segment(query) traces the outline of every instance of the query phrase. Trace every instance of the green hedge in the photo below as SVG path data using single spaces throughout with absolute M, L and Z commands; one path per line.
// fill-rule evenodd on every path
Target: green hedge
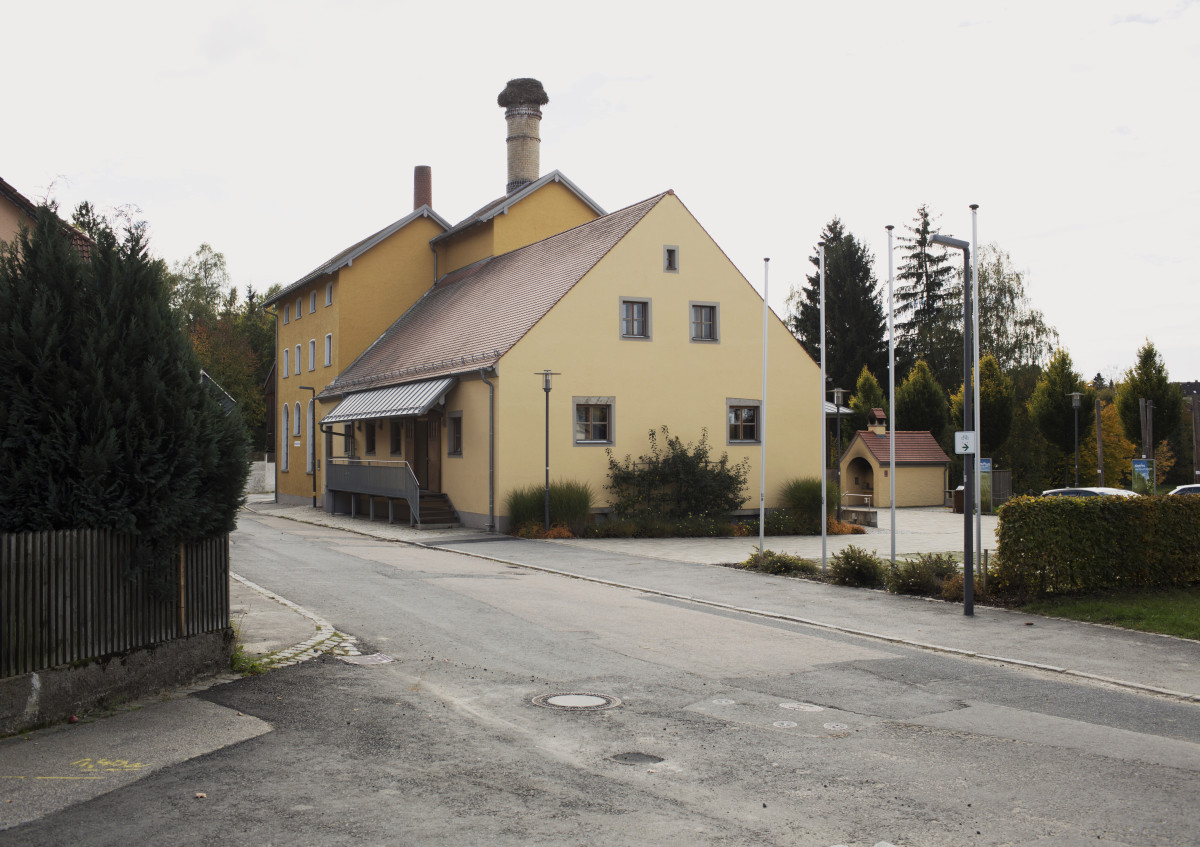
M 1018 497 L 999 509 L 998 550 L 993 586 L 1000 591 L 1020 597 L 1126 588 L 1153 588 L 1200 583 L 1200 497 L 1166 496 L 1129 498 L 1110 496 L 1090 498 L 1053 497 L 1049 498 Z

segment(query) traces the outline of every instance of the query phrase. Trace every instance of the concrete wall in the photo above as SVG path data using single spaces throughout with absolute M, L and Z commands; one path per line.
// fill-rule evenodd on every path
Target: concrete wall
M 197 679 L 229 671 L 235 640 L 234 631 L 229 629 L 172 641 L 137 650 L 0 680 L 0 735 L 7 735 L 66 720 L 72 715 L 80 715 L 125 701 L 152 695 L 165 689 L 187 684 Z
M 246 491 L 251 494 L 272 493 L 275 489 L 275 462 L 255 461 L 250 464 L 250 473 L 247 480 Z

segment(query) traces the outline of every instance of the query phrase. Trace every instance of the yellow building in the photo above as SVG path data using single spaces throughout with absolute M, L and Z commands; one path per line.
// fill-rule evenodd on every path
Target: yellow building
M 840 462 L 843 504 L 850 507 L 891 508 L 889 468 L 891 442 L 883 409 L 874 409 L 868 417 L 869 429 L 856 433 Z M 895 435 L 896 507 L 945 505 L 950 459 L 928 431 L 897 431 Z
M 311 378 L 304 357 L 311 317 L 280 324 L 279 360 L 293 371 L 279 380 L 281 404 L 293 416 L 278 467 L 280 500 L 303 501 L 313 481 L 324 508 L 432 523 L 457 520 L 469 526 L 506 528 L 502 505 L 508 490 L 544 480 L 547 443 L 552 478 L 586 481 L 604 502 L 609 450 L 618 458 L 648 450 L 647 432 L 665 425 L 685 441 L 696 441 L 706 429 L 713 447 L 751 465 L 746 505 L 757 507 L 763 425 L 772 426 L 767 459 L 768 506 L 784 478 L 819 474 L 818 368 L 773 313 L 768 324 L 769 375 L 767 415 L 761 404 L 762 300 L 671 190 L 608 215 L 559 172 L 537 177 L 536 128 L 545 94 L 511 82 L 499 102 L 507 108 L 509 169 L 506 195 L 450 228 L 429 210 L 423 256 L 406 240 L 405 258 L 379 259 L 372 276 L 363 269 L 375 246 L 332 271 L 316 271 L 274 298 L 282 310 L 308 306 L 308 289 L 336 273 L 331 321 L 357 331 L 323 375 L 338 373 L 334 380 Z M 317 445 L 317 470 L 312 478 L 297 473 L 306 445 Z M 390 236 L 415 240 L 426 232 L 408 221 Z M 315 389 L 315 419 L 310 414 L 299 384 Z M 551 392 L 544 392 L 543 371 L 553 371 Z M 324 437 L 306 438 L 314 420 Z M 294 414 L 298 405 L 304 422 L 297 434 Z M 376 324 L 357 326 L 365 310 Z M 297 344 L 304 364 L 295 374 Z M 351 304 L 351 285 L 363 289 Z

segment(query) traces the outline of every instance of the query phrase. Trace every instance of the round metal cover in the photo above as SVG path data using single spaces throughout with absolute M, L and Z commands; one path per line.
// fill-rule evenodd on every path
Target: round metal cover
M 825 729 L 832 731 L 843 731 L 849 729 L 847 724 L 836 722 L 832 722 L 823 724 Z
M 712 703 L 718 705 L 732 705 L 736 702 L 734 700 L 726 698 L 713 699 Z
M 559 693 L 540 695 L 532 699 L 533 704 L 542 707 L 551 709 L 573 711 L 599 711 L 616 707 L 621 705 L 621 701 L 613 696 L 586 692 Z
M 778 728 L 793 728 L 797 727 L 797 723 L 792 721 L 777 721 L 772 724 Z
M 823 707 L 811 703 L 795 702 L 786 702 L 780 704 L 780 708 L 809 712 L 816 712 L 823 711 Z

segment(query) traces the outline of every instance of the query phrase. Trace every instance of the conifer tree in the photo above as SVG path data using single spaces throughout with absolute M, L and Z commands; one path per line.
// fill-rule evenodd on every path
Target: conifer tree
M 879 283 L 874 274 L 874 256 L 850 233 L 846 232 L 840 219 L 835 217 L 824 229 L 826 279 L 825 292 L 827 353 L 825 363 L 830 387 L 848 388 L 855 383 L 860 370 L 865 366 L 874 372 L 885 372 L 887 367 L 886 321 L 879 291 Z M 819 253 L 809 258 L 815 269 L 802 289 L 793 288 L 788 300 L 789 312 L 786 323 L 810 356 L 819 362 L 820 328 L 820 264 Z
M 946 392 L 937 381 L 928 365 L 922 360 L 917 360 L 903 383 L 896 390 L 896 427 L 898 431 L 928 431 L 940 442 L 949 422 Z
M 995 357 L 989 354 L 980 359 L 980 448 L 984 451 L 983 455 L 990 455 L 1000 448 L 1007 439 L 1012 427 L 1014 394 L 1012 380 L 1002 373 Z M 963 385 L 961 382 L 957 391 L 951 396 L 950 405 L 951 423 L 956 427 L 963 421 L 964 393 Z
M 1078 436 L 1081 446 L 1092 432 L 1094 423 L 1095 390 L 1074 370 L 1071 358 L 1065 350 L 1055 350 L 1028 403 L 1030 416 L 1044 438 L 1067 458 L 1068 472 L 1073 469 L 1073 458 L 1075 447 L 1075 410 L 1071 393 L 1081 392 Z
M 1144 398 L 1153 402 L 1153 436 L 1155 443 L 1171 438 L 1180 427 L 1183 404 L 1183 396 L 1179 387 L 1171 383 L 1164 361 L 1153 343 L 1148 340 L 1137 352 L 1137 361 L 1133 367 L 1126 371 L 1123 382 L 1118 386 L 1116 405 L 1126 437 L 1137 446 L 1140 456 L 1142 441 L 1139 398 Z
M 940 385 L 947 386 L 962 380 L 962 284 L 945 249 L 931 243 L 931 237 L 938 233 L 928 208 L 922 205 L 912 223 L 905 228 L 912 234 L 898 239 L 905 248 L 900 262 L 894 296 L 897 314 L 897 342 L 903 358 L 910 362 L 923 359 Z
M 861 430 L 866 429 L 868 417 L 872 409 L 881 407 L 887 415 L 888 409 L 888 403 L 879 382 L 865 365 L 858 377 L 855 392 L 850 401 L 850 406 L 854 411 L 852 425 L 854 430 Z

